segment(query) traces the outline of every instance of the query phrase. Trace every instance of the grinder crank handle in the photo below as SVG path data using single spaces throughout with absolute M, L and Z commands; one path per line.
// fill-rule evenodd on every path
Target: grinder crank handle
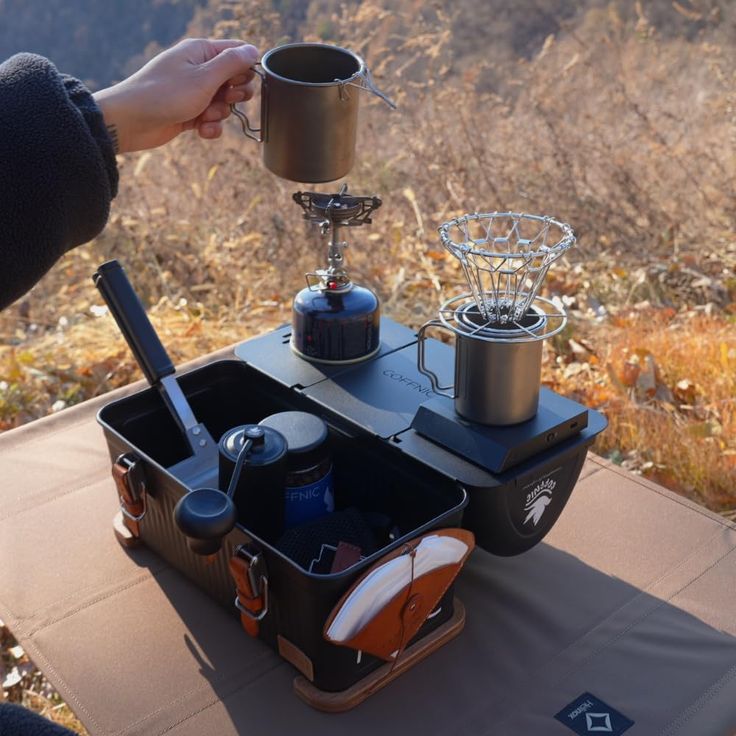
M 185 435 L 193 451 L 197 452 L 195 440 L 190 435 L 193 428 L 200 427 L 194 434 L 202 433 L 202 429 L 192 411 L 174 375 L 175 367 L 161 342 L 123 268 L 117 260 L 113 259 L 99 266 L 92 279 L 100 292 L 140 367 L 151 386 L 158 388 L 169 409 Z
M 128 279 L 124 269 L 117 260 L 110 260 L 99 266 L 93 277 L 93 281 L 100 292 L 142 371 L 151 385 L 156 386 L 162 378 L 175 373 L 175 368 L 151 323 L 139 298 Z

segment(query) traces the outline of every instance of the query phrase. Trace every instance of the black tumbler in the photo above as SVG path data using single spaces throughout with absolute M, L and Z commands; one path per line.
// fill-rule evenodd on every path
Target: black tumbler
M 256 425 L 244 425 L 228 430 L 221 438 L 219 444 L 219 484 L 221 490 L 227 491 L 239 453 L 246 439 L 251 439 L 253 443 L 241 471 L 233 495 L 240 525 L 265 541 L 274 543 L 284 531 L 284 490 L 287 468 L 286 462 L 287 442 L 277 430 Z

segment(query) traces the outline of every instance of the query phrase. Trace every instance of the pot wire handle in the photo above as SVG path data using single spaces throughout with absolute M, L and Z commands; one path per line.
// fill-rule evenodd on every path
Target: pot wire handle
M 434 326 L 447 329 L 441 321 L 435 319 L 427 322 L 421 326 L 417 333 L 417 367 L 420 373 L 426 376 L 430 379 L 432 390 L 436 393 L 452 399 L 456 398 L 454 391 L 454 384 L 444 386 L 440 385 L 438 376 L 426 366 L 425 353 L 426 329 L 431 326 Z M 446 393 L 451 390 L 453 393 Z
M 246 114 L 237 108 L 237 104 L 233 103 L 229 105 L 231 113 L 237 117 L 241 125 L 244 135 L 259 143 L 264 141 L 261 128 L 256 128 L 252 127 Z M 261 66 L 260 62 L 256 62 L 251 68 L 261 79 L 262 84 L 265 79 L 265 74 L 257 67 Z
M 367 66 L 351 79 L 360 79 L 360 84 L 349 80 L 344 80 L 334 79 L 339 83 L 341 99 L 347 99 L 347 91 L 344 87 L 352 86 L 362 90 L 369 91 L 381 99 L 393 110 L 397 109 L 397 105 L 382 91 L 377 86 L 374 81 L 371 73 Z

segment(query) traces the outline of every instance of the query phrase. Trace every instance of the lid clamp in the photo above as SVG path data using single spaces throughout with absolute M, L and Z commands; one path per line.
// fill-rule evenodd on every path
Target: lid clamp
M 241 623 L 246 632 L 253 637 L 258 636 L 261 622 L 269 612 L 268 580 L 265 562 L 261 553 L 252 551 L 244 545 L 238 545 L 229 561 L 229 569 L 236 585 L 236 594 L 234 605 L 240 613 Z
M 120 503 L 120 511 L 123 517 L 123 523 L 128 530 L 136 539 L 140 539 L 140 523 L 145 516 L 147 511 L 145 474 L 143 464 L 138 456 L 133 453 L 122 453 L 112 465 L 112 475 L 115 482 Z

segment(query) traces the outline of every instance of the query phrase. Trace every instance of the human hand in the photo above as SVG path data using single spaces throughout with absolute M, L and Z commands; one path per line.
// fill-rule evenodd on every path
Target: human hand
M 229 105 L 250 99 L 253 94 L 254 65 L 259 58 L 256 47 L 237 40 L 186 39 L 156 56 L 137 72 L 122 82 L 93 94 L 112 136 L 117 139 L 117 149 L 120 153 L 157 147 L 169 141 L 185 130 L 196 129 L 201 137 L 207 139 L 218 138 L 222 132 L 222 122 L 230 113 Z

